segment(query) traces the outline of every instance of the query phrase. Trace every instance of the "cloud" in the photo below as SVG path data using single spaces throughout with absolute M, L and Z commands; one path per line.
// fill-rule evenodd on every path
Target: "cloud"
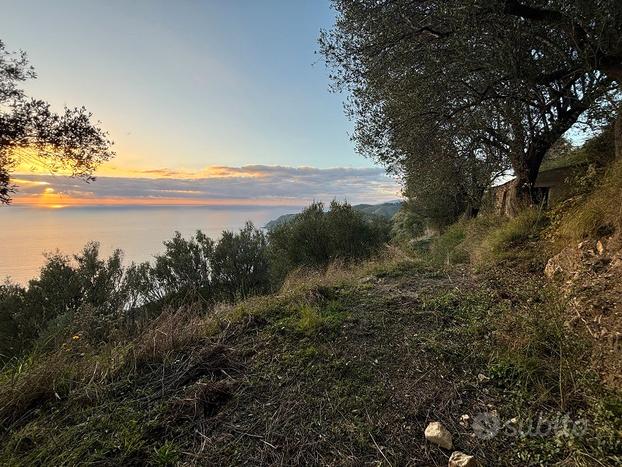
M 400 189 L 397 181 L 387 176 L 382 168 L 336 168 L 322 169 L 310 167 L 299 167 L 250 165 L 241 167 L 216 166 L 206 168 L 197 172 L 157 169 L 146 171 L 133 171 L 137 176 L 99 176 L 95 182 L 87 184 L 79 180 L 60 175 L 20 174 L 15 202 L 36 204 L 44 194 L 46 188 L 53 188 L 53 192 L 48 189 L 46 203 L 79 204 L 196 204 L 205 203 L 242 204 L 263 201 L 270 204 L 291 204 L 295 202 L 305 204 L 313 200 L 329 201 L 333 199 L 346 199 L 353 203 L 366 202 L 380 202 L 398 198 Z M 52 192 L 58 199 L 51 199 Z

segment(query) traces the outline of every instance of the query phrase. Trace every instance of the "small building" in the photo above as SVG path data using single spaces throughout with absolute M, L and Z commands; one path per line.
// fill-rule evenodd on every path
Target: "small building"
M 538 191 L 538 197 L 546 207 L 551 207 L 571 196 L 574 191 L 577 177 L 585 173 L 589 166 L 589 161 L 582 161 L 570 165 L 540 169 L 534 188 Z M 483 202 L 483 210 L 492 210 L 499 215 L 511 215 L 516 214 L 510 211 L 515 208 L 510 198 L 514 193 L 512 189 L 515 178 L 503 184 L 490 189 L 488 199 Z

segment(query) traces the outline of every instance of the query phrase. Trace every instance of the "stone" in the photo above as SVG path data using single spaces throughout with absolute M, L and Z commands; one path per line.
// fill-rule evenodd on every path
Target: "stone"
M 475 457 L 466 454 L 455 450 L 449 458 L 448 467 L 475 467 L 477 464 Z
M 453 446 L 452 440 L 452 436 L 446 428 L 439 422 L 432 422 L 425 428 L 425 438 L 430 442 L 438 445 L 443 448 L 447 449 L 451 449 Z
M 598 254 L 602 256 L 605 252 L 605 247 L 602 241 L 600 240 L 597 241 L 596 247 Z

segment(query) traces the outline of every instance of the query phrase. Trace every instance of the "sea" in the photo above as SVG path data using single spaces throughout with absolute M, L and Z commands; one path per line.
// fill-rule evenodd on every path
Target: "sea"
M 44 207 L 2 206 L 0 210 L 0 282 L 7 280 L 24 285 L 31 279 L 38 277 L 39 271 L 45 260 L 45 253 L 60 252 L 67 255 L 78 253 L 88 241 L 100 242 L 100 252 L 107 257 L 115 248 L 124 251 L 124 263 L 148 261 L 163 250 L 163 242 L 173 236 L 177 230 L 186 238 L 201 230 L 216 241 L 224 230 L 238 231 L 248 220 L 261 229 L 269 221 L 287 213 L 298 212 L 303 207 L 287 206 L 136 206 L 67 207 L 56 209 Z

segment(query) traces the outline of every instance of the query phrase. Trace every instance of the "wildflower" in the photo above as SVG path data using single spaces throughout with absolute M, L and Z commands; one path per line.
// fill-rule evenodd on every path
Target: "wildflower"
M 80 336 L 78 335 L 74 335 L 73 337 L 72 335 L 72 340 L 76 341 L 80 339 Z

